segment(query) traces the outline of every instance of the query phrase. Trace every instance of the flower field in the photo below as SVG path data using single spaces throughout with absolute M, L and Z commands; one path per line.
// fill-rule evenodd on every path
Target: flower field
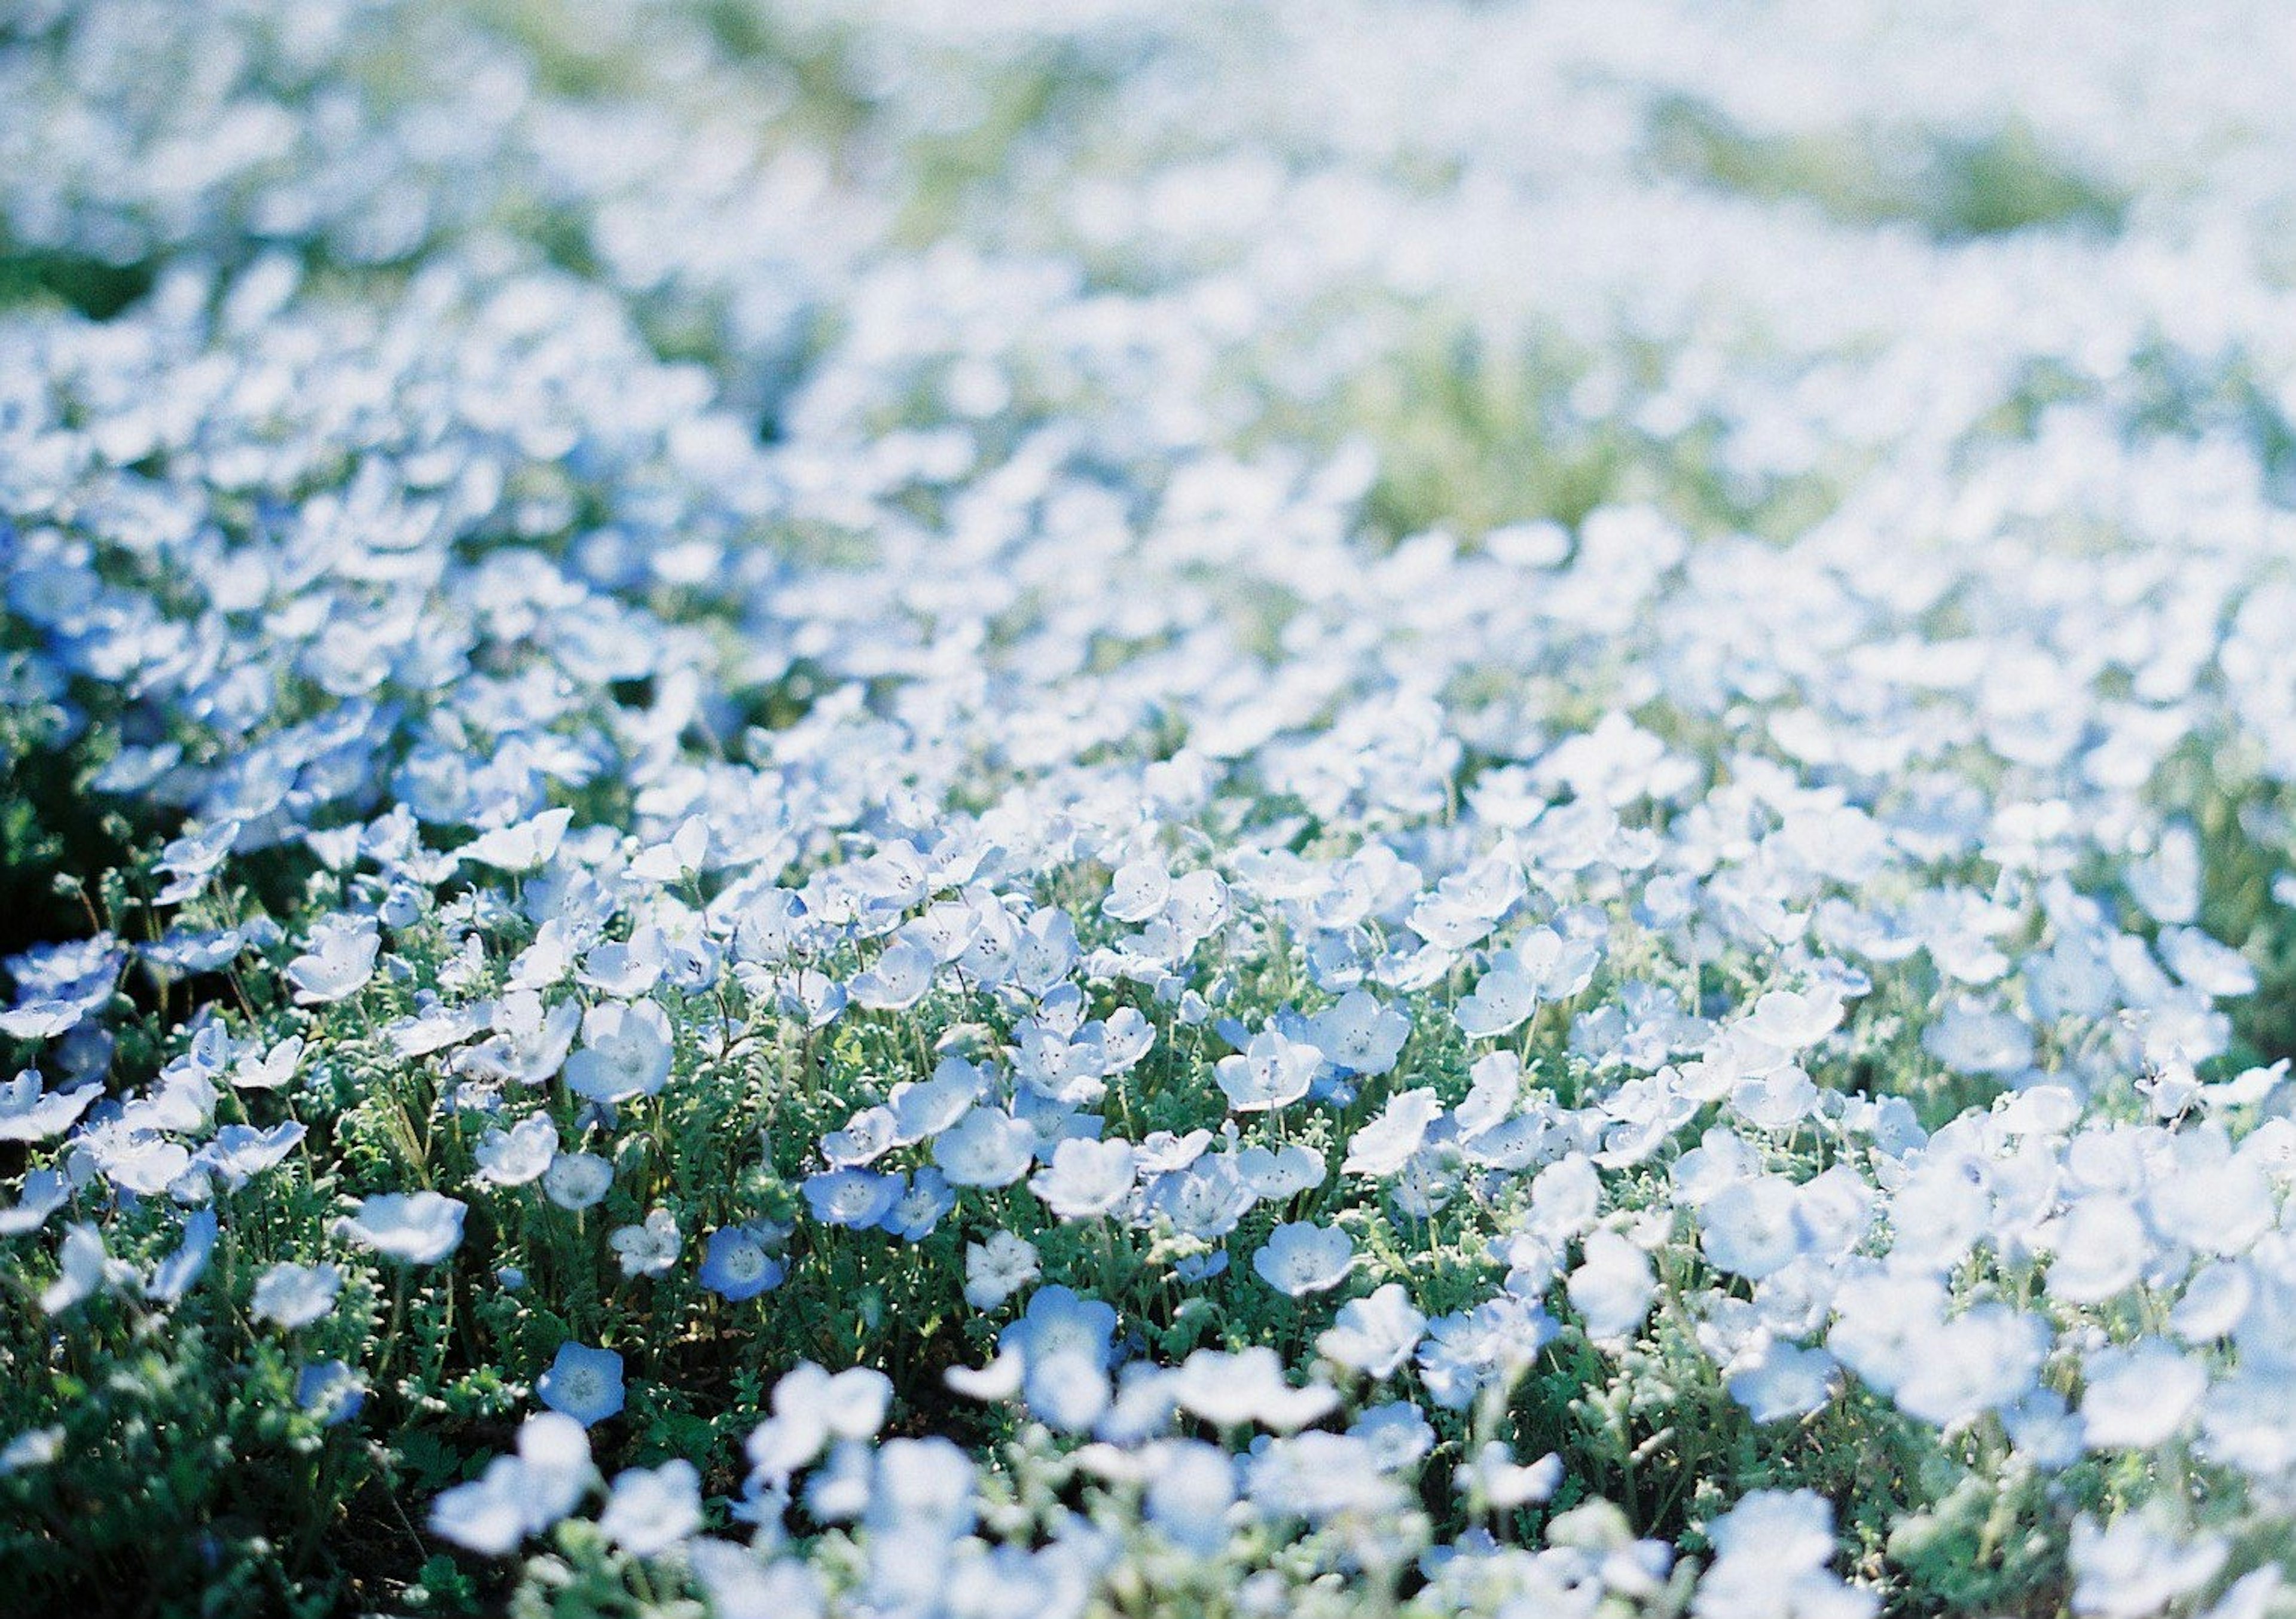
M 668 1619 L 1877 1619 L 1880 1615 L 2285 1619 L 2296 1613 L 2296 14 L 2265 4 L 1086 0 L 15 0 L 0 37 L 0 1612 L 144 1615 L 654 1615 Z

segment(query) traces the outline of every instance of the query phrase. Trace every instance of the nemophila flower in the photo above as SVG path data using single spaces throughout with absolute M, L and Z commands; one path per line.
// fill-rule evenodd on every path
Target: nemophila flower
M 1030 1178 L 1029 1188 L 1055 1215 L 1064 1220 L 1086 1219 L 1111 1213 L 1133 1189 L 1135 1157 L 1131 1143 L 1119 1139 L 1096 1141 L 1073 1138 L 1057 1143 L 1048 1167 Z
M 712 1232 L 707 1239 L 703 1261 L 697 1277 L 701 1285 L 732 1302 L 742 1302 L 780 1286 L 786 1274 L 783 1263 L 770 1252 L 761 1234 L 752 1227 L 733 1225 Z
M 1925 1030 L 1922 1040 L 1926 1051 L 1956 1073 L 1978 1076 L 2006 1075 L 2028 1067 L 2033 1060 L 2032 1032 L 2013 1014 L 1965 998 L 1949 1003 Z
M 1656 1277 L 1649 1255 L 1618 1232 L 1598 1230 L 1586 1236 L 1580 1263 L 1570 1271 L 1566 1286 L 1568 1298 L 1591 1337 L 1599 1340 L 1618 1339 L 1640 1329 L 1656 1294 Z
M 570 1090 L 594 1101 L 611 1103 L 657 1093 L 668 1080 L 672 1066 L 674 1041 L 668 1016 L 660 1004 L 651 1000 L 631 1002 L 608 1002 L 591 1008 L 582 1019 L 582 1047 L 567 1058 L 564 1071 Z
M 60 1425 L 21 1431 L 12 1437 L 0 1450 L 0 1476 L 11 1476 L 53 1465 L 63 1453 L 65 1429 Z
M 613 1182 L 613 1168 L 610 1160 L 595 1155 L 579 1152 L 557 1154 L 540 1177 L 545 1195 L 555 1206 L 573 1213 L 594 1206 L 605 1198 Z
M 873 1436 L 885 1422 L 894 1391 L 882 1374 L 861 1367 L 832 1374 L 809 1362 L 801 1362 L 777 1381 L 772 1399 L 773 1414 L 754 1430 L 745 1446 L 755 1476 L 782 1481 L 816 1460 L 832 1440 L 859 1441 Z
M 855 1114 L 844 1129 L 823 1136 L 820 1145 L 824 1157 L 834 1168 L 864 1167 L 898 1144 L 898 1121 L 891 1108 L 879 1106 Z
M 1403 1285 L 1388 1281 L 1365 1297 L 1341 1304 L 1332 1325 L 1316 1340 L 1319 1352 L 1340 1365 L 1381 1381 L 1392 1377 L 1410 1360 L 1424 1332 L 1428 1319 L 1414 1306 Z
M 1099 1300 L 1082 1297 L 1066 1286 L 1054 1285 L 1038 1288 L 1031 1296 L 1022 1318 L 1006 1326 L 999 1334 L 1000 1347 L 1019 1353 L 1031 1373 L 1058 1358 L 1077 1357 L 1101 1373 L 1109 1368 L 1112 1353 L 1111 1341 L 1119 1319 L 1113 1307 Z
M 1825 1569 L 1834 1552 L 1831 1504 L 1812 1491 L 1760 1491 L 1751 1492 L 1706 1529 L 1716 1557 L 1697 1586 L 1691 1610 L 1700 1619 L 1751 1619 L 1779 1614 L 1823 1614 L 1832 1619 L 1859 1619 L 1879 1608 L 1875 1594 L 1843 1585 Z
M 994 1109 L 975 1107 L 934 1140 L 933 1161 L 952 1186 L 993 1188 L 1010 1185 L 1027 1172 L 1034 1156 L 1037 1134 L 1025 1122 Z
M 57 1280 L 41 1293 L 39 1302 L 43 1312 L 51 1316 L 61 1315 L 100 1289 L 119 1285 L 133 1277 L 133 1268 L 108 1255 L 99 1230 L 91 1224 L 80 1223 L 69 1227 L 59 1250 L 60 1269 Z
M 1729 1376 L 1728 1393 L 1759 1423 L 1769 1423 L 1806 1415 L 1822 1408 L 1831 1397 L 1837 1364 L 1833 1355 L 1821 1349 L 1806 1349 L 1789 1344 L 1771 1343 Z
M 2209 1381 L 2202 1363 L 2155 1339 L 2127 1346 L 2104 1348 L 2088 1356 L 2083 1365 L 2084 1388 L 2079 1408 L 2083 1434 L 2091 1449 L 2142 1449 L 2163 1443 L 2183 1427 L 2201 1401 Z
M 1173 1375 L 1170 1395 L 1181 1408 L 1218 1427 L 1234 1427 L 1256 1424 L 1277 1433 L 1289 1433 L 1320 1419 L 1340 1404 L 1338 1393 L 1324 1386 L 1292 1386 L 1285 1379 L 1278 1356 L 1267 1346 L 1255 1346 L 1233 1353 L 1207 1350 L 1195 1350 Z
M 913 1610 L 930 1604 L 947 1584 L 947 1554 L 977 1522 L 976 1470 L 971 1459 L 949 1440 L 936 1438 L 891 1440 L 877 1452 L 869 1482 L 864 1525 L 870 1544 L 868 1601 L 893 1611 Z
M 944 1375 L 944 1381 L 951 1390 L 968 1398 L 987 1402 L 996 1402 L 1012 1399 L 1021 1392 L 1026 1372 L 1022 1356 L 1015 1351 L 1000 1351 L 987 1365 L 978 1368 L 954 1365 Z
M 92 1084 L 64 1092 L 46 1092 L 38 1070 L 27 1068 L 0 1085 L 0 1140 L 29 1142 L 50 1140 L 70 1129 L 104 1092 L 102 1084 Z
M 1312 1524 L 1343 1518 L 1351 1521 L 1376 1521 L 1400 1508 L 1400 1492 L 1396 1484 L 1379 1469 L 1377 1454 L 1367 1442 L 1349 1435 L 1311 1431 L 1276 1437 L 1255 1451 L 1245 1465 L 1244 1495 L 1263 1517 L 1303 1519 Z
M 776 992 L 779 1005 L 809 1029 L 825 1028 L 840 1016 L 849 1002 L 845 985 L 816 969 L 804 969 L 783 976 L 777 982 Z
M 461 1246 L 466 1205 L 436 1192 L 424 1192 L 378 1194 L 361 1200 L 355 1214 L 338 1221 L 336 1228 L 341 1234 L 388 1257 L 415 1264 L 435 1264 Z
M 665 1275 L 675 1267 L 682 1247 L 682 1234 L 674 1215 L 667 1209 L 658 1207 L 649 1212 L 643 1224 L 625 1225 L 610 1233 L 609 1244 L 625 1277 Z
M 2083 1450 L 2080 1425 L 2063 1395 L 2054 1389 L 2035 1388 L 2000 1410 L 2000 1419 L 2017 1458 L 2041 1471 L 2059 1471 L 2079 1461 Z
M 584 955 L 575 975 L 578 982 L 620 1001 L 634 1002 L 650 993 L 662 977 L 668 944 L 660 928 L 644 924 L 633 929 L 627 940 L 609 940 L 595 945 Z
M 295 1391 L 296 1405 L 327 1426 L 340 1425 L 355 1418 L 365 1402 L 365 1390 L 354 1370 L 339 1359 L 304 1365 L 298 1375 Z
M 1302 1144 L 1293 1143 L 1271 1151 L 1264 1148 L 1246 1148 L 1234 1155 L 1234 1168 L 1239 1178 L 1254 1198 L 1266 1201 L 1283 1201 L 1322 1184 L 1327 1175 L 1327 1165 L 1321 1156 Z
M 1563 1468 L 1561 1458 L 1551 1453 L 1528 1464 L 1516 1464 L 1512 1448 L 1503 1441 L 1488 1441 L 1477 1449 L 1455 1477 L 1454 1488 L 1482 1509 L 1505 1511 L 1549 1500 L 1562 1479 Z
M 1021 1391 L 1031 1412 L 1055 1430 L 1067 1433 L 1081 1433 L 1090 1429 L 1108 1408 L 1112 1395 L 1105 1371 L 1085 1354 L 1054 1353 L 1033 1360 L 1023 1354 Z
M 2187 1281 L 2169 1316 L 2176 1335 L 2188 1344 L 2197 1345 L 2230 1335 L 2257 1304 L 2257 1285 L 2250 1271 L 2238 1262 L 2217 1262 L 2199 1267 Z
M 808 1176 L 800 1187 L 814 1218 L 826 1224 L 860 1229 L 876 1226 L 888 1215 L 905 1188 L 900 1176 L 858 1170 L 838 1170 Z
M 2046 1284 L 2051 1296 L 2075 1304 L 2095 1304 L 2124 1290 L 2137 1281 L 2151 1254 L 2150 1239 L 2141 1218 L 2128 1199 L 2102 1196 L 2082 1198 L 2055 1225 Z
M 307 1045 L 300 1036 L 292 1036 L 263 1051 L 247 1053 L 239 1057 L 229 1072 L 229 1083 L 235 1088 L 246 1090 L 274 1090 L 285 1086 L 293 1081 Z
M 129 1128 L 124 1121 L 83 1132 L 77 1142 L 103 1175 L 119 1190 L 142 1197 L 154 1197 L 169 1190 L 192 1167 L 192 1154 L 179 1143 L 157 1134 Z
M 1303 1222 L 1286 1222 L 1273 1229 L 1267 1243 L 1254 1255 L 1253 1268 L 1268 1285 L 1294 1298 L 1327 1290 L 1343 1282 L 1354 1265 L 1354 1245 L 1344 1231 Z
M 1368 1446 L 1374 1464 L 1386 1474 L 1402 1473 L 1414 1467 L 1434 1450 L 1438 1435 L 1417 1408 L 1406 1401 L 1396 1401 L 1366 1407 L 1347 1430 L 1349 1435 Z
M 1233 1110 L 1241 1114 L 1285 1108 L 1305 1098 L 1324 1059 L 1323 1052 L 1316 1046 L 1269 1028 L 1254 1036 L 1244 1052 L 1222 1058 L 1215 1066 L 1215 1079 Z
M 931 989 L 939 961 L 928 947 L 911 939 L 897 938 L 869 968 L 853 977 L 846 988 L 853 1003 L 873 1010 L 906 1010 L 916 1005 Z
M 1170 897 L 1173 885 L 1169 872 L 1160 861 L 1147 857 L 1130 860 L 1117 868 L 1111 877 L 1109 892 L 1100 906 L 1103 912 L 1116 920 L 1138 924 L 1161 912 Z
M 1700 1210 L 1702 1246 L 1710 1263 L 1726 1272 L 1758 1280 L 1780 1270 L 1805 1251 L 1803 1230 L 1798 1219 L 1800 1195 L 1793 1183 L 1779 1176 L 1764 1174 L 1736 1182 L 1716 1193 Z
M 571 1000 L 547 1004 L 532 987 L 517 987 L 504 995 L 494 1010 L 488 1039 L 455 1053 L 451 1065 L 456 1072 L 525 1086 L 543 1085 L 566 1066 L 582 1018 L 581 1009 Z
M 331 1264 L 307 1266 L 283 1263 L 271 1266 L 258 1280 L 250 1306 L 255 1315 L 291 1331 L 324 1318 L 332 1309 L 344 1280 L 339 1268 Z
M 1443 1112 L 1439 1098 L 1431 1090 L 1413 1089 L 1397 1092 L 1375 1118 L 1357 1129 L 1350 1139 L 1349 1152 L 1342 1167 L 1345 1173 L 1381 1179 L 1390 1178 L 1400 1172 L 1425 1141 L 1429 1128 Z
M 616 1476 L 611 1496 L 599 1519 L 599 1531 L 621 1549 L 639 1558 L 658 1555 L 699 1532 L 702 1524 L 700 1474 L 693 1463 L 678 1458 L 653 1468 L 632 1468 Z
M 489 1127 L 473 1149 L 479 1181 L 498 1186 L 523 1185 L 542 1177 L 556 1157 L 559 1138 L 555 1124 L 545 1116 L 537 1115 L 518 1122 L 507 1131 Z
M 0 1209 L 0 1237 L 23 1236 L 44 1226 L 47 1219 L 70 1198 L 70 1190 L 63 1176 L 53 1170 L 35 1170 L 27 1174 L 18 1203 L 12 1207 Z
M 494 867 L 513 873 L 536 871 L 553 859 L 571 822 L 571 810 L 555 807 L 526 819 L 487 830 L 455 853 L 462 860 Z
M 78 997 L 37 996 L 20 1001 L 19 1004 L 0 1013 L 0 1033 L 20 1040 L 49 1040 L 73 1031 L 95 1008 L 97 1002 L 93 995 Z
M 1365 1075 L 1382 1075 L 1391 1070 L 1411 1030 L 1410 1018 L 1397 1008 L 1384 1005 L 1365 991 L 1351 990 L 1332 1005 L 1309 1020 L 1308 1036 L 1333 1066 L 1345 1073 Z
M 1905 1362 L 1893 1369 L 1893 1397 L 1900 1410 L 1942 1428 L 2025 1398 L 2036 1386 L 2050 1338 L 2045 1322 L 2002 1304 L 1980 1304 L 1932 1328 Z
M 824 1578 L 811 1567 L 793 1560 L 768 1560 L 761 1548 L 702 1536 L 687 1543 L 684 1556 L 711 1604 L 711 1611 L 731 1619 L 823 1619 L 827 1612 L 827 1596 Z
M 617 1351 L 585 1346 L 570 1340 L 561 1346 L 554 1361 L 535 1383 L 535 1394 L 551 1410 L 570 1418 L 586 1428 L 619 1413 L 624 1406 L 623 1357 Z
M 1193 1161 L 1187 1167 L 1161 1175 L 1148 1188 L 1149 1208 L 1167 1220 L 1181 1233 L 1209 1242 L 1233 1231 L 1256 1199 L 1231 1154 L 1208 1154 Z
M 1462 1032 L 1471 1039 L 1496 1038 L 1517 1029 L 1537 1010 L 1540 1001 L 1533 980 L 1509 959 L 1501 958 L 1484 972 L 1473 991 L 1460 1000 L 1455 1009 L 1455 1018 Z
M 1414 1354 L 1421 1379 L 1431 1398 L 1445 1410 L 1465 1410 L 1484 1389 L 1511 1381 L 1528 1367 L 1559 1329 L 1541 1307 L 1520 1296 L 1505 1295 L 1468 1310 L 1434 1318 L 1428 1322 L 1428 1337 Z
M 585 1427 L 559 1413 L 545 1412 L 529 1417 L 521 1428 L 516 1455 L 496 1458 L 478 1480 L 451 1487 L 434 1500 L 430 1519 L 433 1532 L 471 1550 L 491 1556 L 507 1556 L 529 1536 L 545 1532 L 572 1510 L 594 1477 Z
M 145 1296 L 158 1303 L 178 1303 L 206 1271 L 217 1241 L 219 1222 L 214 1208 L 200 1208 L 185 1217 L 180 1246 L 157 1264 L 144 1288 Z
M 1593 1224 L 1600 1213 L 1603 1182 L 1593 1163 L 1583 1155 L 1574 1153 L 1539 1171 L 1532 1180 L 1529 1203 L 1522 1228 L 1556 1246 L 1575 1238 Z
M 2163 1233 L 2208 1255 L 2228 1255 L 2247 1252 L 2263 1235 L 2275 1220 L 2273 1190 L 2262 1166 L 2248 1155 L 2233 1156 L 2219 1132 L 2204 1125 L 2202 1130 L 2177 1137 L 2176 1149 L 2183 1161 L 2156 1179 L 2147 1190 L 2144 1209 L 2152 1223 Z
M 308 941 L 308 950 L 290 961 L 285 974 L 296 991 L 296 1000 L 302 1004 L 327 1004 L 345 1000 L 364 986 L 372 977 L 380 946 L 379 930 L 373 918 L 337 915 L 324 916 L 313 925 Z
M 1816 1044 L 1841 1023 L 1843 1013 L 1841 996 L 1823 987 L 1801 992 L 1774 990 L 1762 993 L 1744 1018 L 1734 1026 L 1734 1032 L 1786 1054 L 1797 1053 Z
M 911 1145 L 938 1134 L 956 1122 L 980 1093 L 982 1078 L 970 1065 L 956 1058 L 943 1058 L 928 1081 L 897 1085 L 889 1100 L 893 1126 L 892 1145 Z
M 992 1311 L 1039 1275 L 1038 1253 L 1031 1244 L 1011 1231 L 996 1231 L 981 1242 L 967 1244 L 964 1297 L 975 1310 Z
M 939 1171 L 929 1165 L 919 1168 L 900 1190 L 879 1223 L 888 1231 L 910 1242 L 919 1242 L 931 1234 L 955 1205 L 956 1195 Z
M 2070 1607 L 2085 1619 L 2149 1619 L 2206 1588 L 2223 1567 L 2230 1549 L 2218 1536 L 2177 1532 L 2168 1522 L 2149 1523 L 2142 1514 L 2121 1517 L 2107 1527 L 2085 1513 L 2072 1523 L 2069 1557 L 2075 1581 Z
M 1236 1462 L 1227 1452 L 1198 1440 L 1166 1441 L 1149 1453 L 1150 1475 L 1143 1502 L 1147 1519 L 1168 1541 L 1201 1557 L 1211 1557 L 1226 1545 L 1231 1533 L 1229 1519 L 1236 1500 Z

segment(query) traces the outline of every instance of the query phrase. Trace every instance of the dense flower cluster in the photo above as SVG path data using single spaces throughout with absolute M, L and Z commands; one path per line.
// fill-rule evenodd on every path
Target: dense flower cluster
M 816 1615 L 1578 1615 L 1816 1619 L 1937 1610 L 2262 1619 L 2296 1529 L 2296 145 L 2266 8 L 1819 6 L 1033 4 L 37 0 L 0 27 L 0 929 L 5 932 L 0 1559 L 53 1602 L 127 1588 L 155 1607 Z

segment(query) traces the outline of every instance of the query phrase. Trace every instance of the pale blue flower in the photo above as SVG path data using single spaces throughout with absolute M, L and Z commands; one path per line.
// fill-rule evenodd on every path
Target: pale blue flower
M 461 1245 L 466 1204 L 434 1192 L 423 1192 L 380 1194 L 362 1199 L 356 1214 L 339 1221 L 336 1227 L 342 1234 L 389 1257 L 414 1264 L 431 1264 L 445 1258 Z
M 545 1406 L 573 1419 L 586 1428 L 620 1413 L 624 1406 L 623 1357 L 616 1351 L 586 1346 L 570 1340 L 562 1345 L 552 1364 L 536 1381 L 535 1393 Z

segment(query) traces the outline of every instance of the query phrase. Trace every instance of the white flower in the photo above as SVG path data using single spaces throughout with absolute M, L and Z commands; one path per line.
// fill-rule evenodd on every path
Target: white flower
M 692 1462 L 678 1458 L 653 1468 L 632 1468 L 616 1476 L 610 1499 L 599 1519 L 599 1530 L 618 1547 L 636 1557 L 652 1557 L 665 1551 L 701 1530 L 702 1521 L 699 1472 Z
M 1406 1291 L 1399 1283 L 1387 1282 L 1367 1296 L 1341 1305 L 1333 1325 L 1316 1339 L 1319 1352 L 1332 1361 L 1381 1381 L 1394 1376 L 1410 1359 L 1424 1334 L 1428 1319 L 1414 1306 Z
M 612 1163 L 604 1157 L 586 1153 L 570 1153 L 555 1156 L 541 1176 L 545 1195 L 559 1207 L 573 1212 L 589 1208 L 603 1199 L 613 1182 Z
M 1196 1350 L 1172 1377 L 1171 1392 L 1177 1405 L 1216 1427 L 1232 1427 L 1256 1423 L 1278 1433 L 1288 1433 L 1321 1419 L 1339 1404 L 1338 1393 L 1319 1384 L 1295 1389 L 1286 1382 L 1276 1353 L 1265 1346 L 1254 1346 L 1232 1354 L 1210 1350 Z
M 1581 1263 L 1571 1271 L 1566 1285 L 1567 1296 L 1593 1339 L 1604 1340 L 1624 1337 L 1640 1329 L 1656 1292 L 1655 1274 L 1648 1255 L 1616 1231 L 1597 1230 L 1584 1239 Z
M 683 1239 L 676 1222 L 667 1209 L 656 1208 L 650 1212 L 643 1225 L 626 1225 L 612 1231 L 609 1239 L 624 1275 L 630 1277 L 664 1274 L 676 1265 Z
M 1293 1298 L 1334 1288 L 1345 1280 L 1353 1265 L 1354 1245 L 1344 1231 L 1304 1222 L 1292 1222 L 1276 1225 L 1265 1246 L 1254 1255 L 1254 1270 L 1272 1287 Z
M 1021 1179 L 1032 1159 L 1037 1140 L 1035 1131 L 1024 1122 L 992 1108 L 974 1108 L 934 1140 L 933 1158 L 951 1185 L 960 1187 L 1002 1187 Z
M 660 1004 L 650 1000 L 632 1002 L 608 1002 L 590 1009 L 582 1020 L 583 1046 L 566 1059 L 565 1074 L 569 1087 L 578 1094 L 599 1102 L 614 1102 L 660 1092 L 670 1075 L 673 1057 L 673 1037 L 668 1017 Z
M 1270 1029 L 1256 1034 L 1244 1052 L 1222 1058 L 1215 1066 L 1215 1079 L 1232 1109 L 1241 1114 L 1284 1108 L 1305 1097 L 1324 1061 L 1323 1053 L 1314 1046 Z
M 284 1263 L 271 1266 L 257 1281 L 251 1304 L 253 1314 L 291 1330 L 311 1324 L 330 1312 L 344 1280 L 339 1268 L 332 1264 L 305 1266 Z
M 1412 1027 L 1408 1017 L 1398 1009 L 1384 1005 L 1366 992 L 1357 988 L 1309 1020 L 1310 1037 L 1330 1062 L 1343 1072 L 1368 1075 L 1384 1074 L 1393 1067 Z
M 523 1185 L 545 1175 L 555 1159 L 559 1137 L 555 1124 L 545 1116 L 538 1115 L 521 1121 L 506 1132 L 496 1127 L 488 1129 L 474 1149 L 478 1181 L 498 1186 Z
M 1010 1231 L 996 1231 L 983 1242 L 967 1244 L 965 1297 L 975 1310 L 993 1310 L 1038 1276 L 1038 1255 L 1031 1244 Z
M 1822 1349 L 1804 1349 L 1789 1344 L 1771 1343 L 1732 1374 L 1727 1385 L 1732 1398 L 1745 1407 L 1757 1423 L 1770 1423 L 1817 1411 L 1831 1398 L 1837 1363 L 1833 1356 Z
M 1054 1149 L 1050 1166 L 1030 1179 L 1030 1189 L 1056 1215 L 1064 1220 L 1089 1218 L 1111 1213 L 1126 1197 L 1134 1186 L 1134 1152 L 1130 1143 L 1120 1140 L 1096 1141 L 1078 1137 L 1062 1140 Z
M 1394 1095 L 1378 1116 L 1355 1132 L 1342 1168 L 1345 1173 L 1384 1180 L 1397 1174 L 1421 1148 L 1430 1125 L 1443 1113 L 1439 1098 L 1430 1089 L 1408 1089 Z
M 324 1004 L 342 1001 L 358 991 L 371 978 L 381 944 L 375 919 L 337 914 L 322 917 L 311 928 L 307 953 L 291 961 L 286 976 L 295 988 L 298 1003 Z
M 390 1257 L 417 1264 L 430 1264 L 443 1259 L 461 1245 L 466 1205 L 432 1191 L 410 1194 L 382 1194 L 363 1199 L 356 1214 L 337 1222 L 340 1232 Z
M 2151 1619 L 2209 1584 L 2224 1565 L 2229 1549 L 2222 1541 L 2211 1535 L 2187 1537 L 2135 1516 L 2120 1517 L 2108 1527 L 2100 1527 L 2094 1517 L 2083 1514 L 2072 1525 L 2069 1558 L 2075 1576 L 2071 1608 L 2084 1619 Z
M 2201 1363 L 2158 1340 L 2145 1340 L 2128 1346 L 2107 1348 L 2088 1356 L 2084 1367 L 2085 1389 L 2079 1408 L 2086 1441 L 2091 1449 L 2144 1450 L 2164 1443 L 2182 1429 L 2207 1389 L 2208 1375 Z

